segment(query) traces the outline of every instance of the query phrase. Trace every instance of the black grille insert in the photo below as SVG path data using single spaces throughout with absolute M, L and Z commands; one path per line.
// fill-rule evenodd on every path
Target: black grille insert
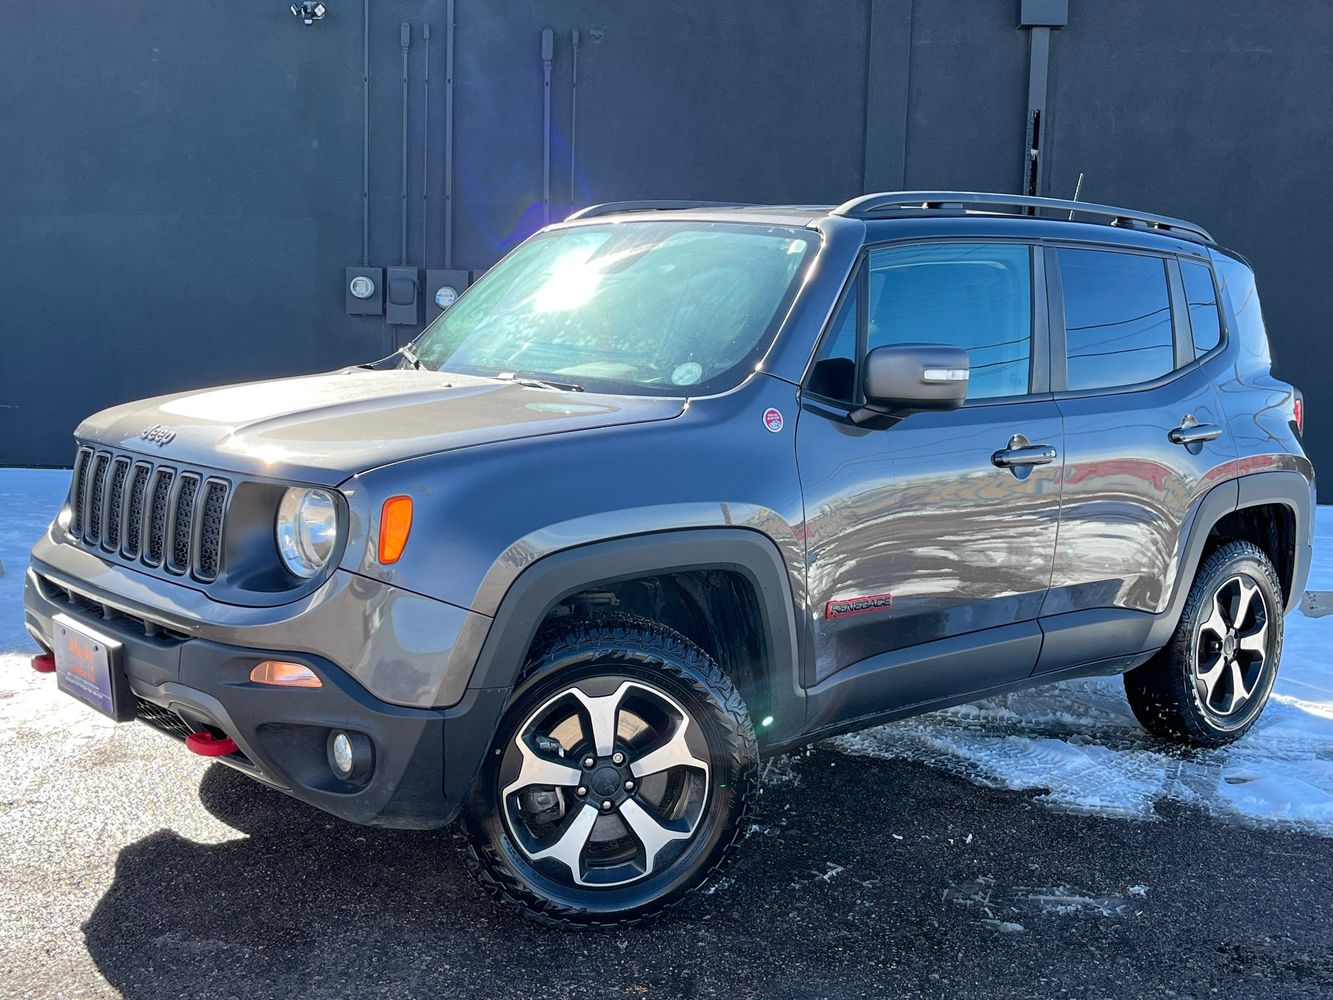
M 184 573 L 190 568 L 191 534 L 194 522 L 195 504 L 201 479 L 192 473 L 185 473 L 180 476 L 179 491 L 176 498 L 175 511 L 172 528 L 172 540 L 170 552 L 169 568 L 177 572 Z
M 133 559 L 139 555 L 142 536 L 144 498 L 147 490 L 151 468 L 143 464 L 135 464 L 130 491 L 130 501 L 125 530 L 125 543 L 123 552 L 126 557 Z
M 81 446 L 76 457 L 71 490 L 71 534 L 85 546 L 178 574 L 189 574 L 204 582 L 215 581 L 222 569 L 224 523 L 232 485 L 224 479 L 131 457 Z
M 124 496 L 126 481 L 131 464 L 127 458 L 120 457 L 114 460 L 112 467 L 104 530 L 102 534 L 102 544 L 104 548 L 114 551 L 119 546 L 124 509 Z
M 216 480 L 210 480 L 206 487 L 199 543 L 198 576 L 205 581 L 215 579 L 219 571 L 221 558 L 222 524 L 228 488 L 226 483 Z
M 91 497 L 88 502 L 86 521 L 87 527 L 86 541 L 95 545 L 102 537 L 103 515 L 103 504 L 105 492 L 107 466 L 109 461 L 109 456 L 103 452 L 95 457 L 92 468 Z
M 149 534 L 144 561 L 155 566 L 162 563 L 165 552 L 168 503 L 175 474 L 174 470 L 159 468 L 156 473 L 151 499 L 151 510 L 149 516 Z

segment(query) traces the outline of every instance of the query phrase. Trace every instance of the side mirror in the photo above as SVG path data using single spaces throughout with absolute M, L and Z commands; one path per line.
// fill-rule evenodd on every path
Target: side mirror
M 859 424 L 887 416 L 904 416 L 915 412 L 952 410 L 962 406 L 967 393 L 969 374 L 968 352 L 960 348 L 936 344 L 903 344 L 875 348 L 867 354 L 863 368 L 863 391 L 867 404 L 851 416 Z

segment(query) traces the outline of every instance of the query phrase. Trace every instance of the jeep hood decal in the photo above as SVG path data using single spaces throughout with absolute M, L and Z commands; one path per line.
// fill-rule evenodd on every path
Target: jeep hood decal
M 376 371 L 354 368 L 330 373 L 252 383 L 163 396 L 109 408 L 85 420 L 75 432 L 78 439 L 208 468 L 334 485 L 358 472 L 416 456 L 527 437 L 673 418 L 684 411 L 685 399 L 555 391 L 454 374 L 406 370 Z

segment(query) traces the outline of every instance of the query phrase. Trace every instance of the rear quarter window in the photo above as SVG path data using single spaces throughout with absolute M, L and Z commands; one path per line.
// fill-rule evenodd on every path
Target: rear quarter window
M 1211 271 L 1207 266 L 1194 262 L 1181 260 L 1180 264 L 1181 274 L 1187 305 L 1195 358 L 1201 357 L 1218 346 L 1221 339 L 1221 329 L 1218 299 Z

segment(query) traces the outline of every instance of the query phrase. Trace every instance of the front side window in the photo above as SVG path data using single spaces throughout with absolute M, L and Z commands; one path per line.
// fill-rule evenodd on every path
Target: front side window
M 412 348 L 423 368 L 489 376 L 505 373 L 574 384 L 598 391 L 685 396 L 721 391 L 740 382 L 768 346 L 818 246 L 815 234 L 796 227 L 671 221 L 600 223 L 536 235 L 498 264 L 422 333 Z
M 885 345 L 919 343 L 942 344 L 966 349 L 971 364 L 967 400 L 1023 395 L 1029 391 L 1032 323 L 1031 254 L 1026 244 L 948 244 L 898 246 L 873 252 L 869 258 L 867 351 Z
M 1221 341 L 1221 330 L 1217 296 L 1210 269 L 1202 264 L 1181 260 L 1180 267 L 1189 316 L 1195 357 L 1201 357 L 1216 347 Z
M 1074 390 L 1130 385 L 1155 379 L 1174 370 L 1174 356 L 1172 317 L 1164 259 L 1155 256 L 1099 250 L 1059 249 L 1058 254 L 1064 304 L 1067 362 L 1067 388 Z

